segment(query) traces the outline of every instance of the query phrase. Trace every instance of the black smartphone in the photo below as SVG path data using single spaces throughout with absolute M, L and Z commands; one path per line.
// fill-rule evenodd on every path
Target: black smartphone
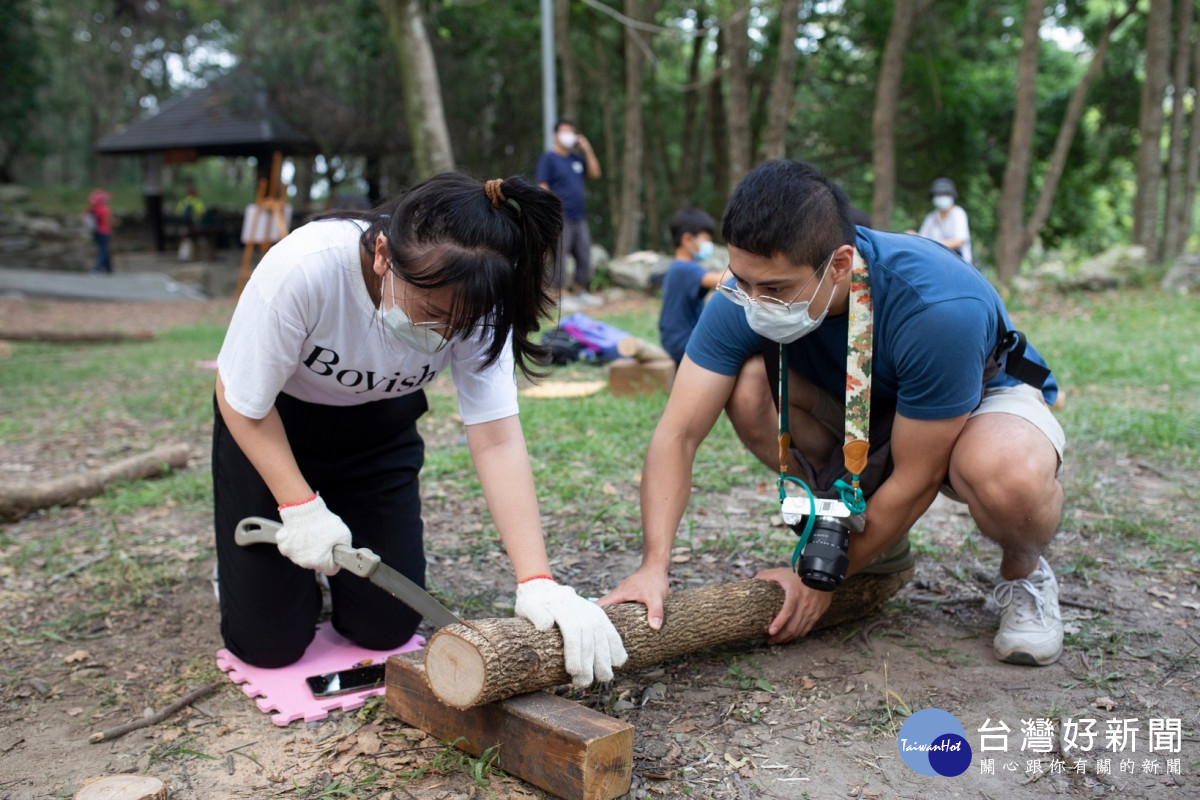
M 385 679 L 385 663 L 365 665 L 335 672 L 309 676 L 306 681 L 314 697 L 323 698 L 381 686 Z

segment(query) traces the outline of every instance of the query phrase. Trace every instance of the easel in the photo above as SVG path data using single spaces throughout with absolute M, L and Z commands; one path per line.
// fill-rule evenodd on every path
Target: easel
M 288 231 L 284 213 L 287 200 L 281 178 L 282 152 L 276 151 L 273 156 L 271 170 L 269 178 L 259 178 L 255 203 L 250 220 L 249 233 L 246 238 L 236 291 L 235 298 L 240 296 L 250 276 L 254 250 L 260 246 L 263 256 L 271 246 L 286 236 Z M 277 238 L 272 236 L 278 232 Z

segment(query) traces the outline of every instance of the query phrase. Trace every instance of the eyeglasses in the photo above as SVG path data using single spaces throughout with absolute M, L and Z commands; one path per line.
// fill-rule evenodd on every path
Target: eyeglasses
M 819 276 L 832 259 L 836 249 L 828 256 L 809 279 L 800 288 L 790 301 L 785 302 L 777 298 L 765 295 L 760 295 L 752 297 L 735 285 L 726 285 L 726 275 L 730 272 L 727 266 L 715 290 L 732 302 L 744 308 L 754 305 L 769 313 L 781 315 L 787 314 L 792 306 L 812 281 Z

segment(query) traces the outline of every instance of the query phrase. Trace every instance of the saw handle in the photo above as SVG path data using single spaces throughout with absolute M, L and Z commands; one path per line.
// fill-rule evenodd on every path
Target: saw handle
M 243 547 L 255 544 L 276 544 L 276 535 L 283 526 L 280 522 L 262 517 L 249 517 L 240 521 L 235 529 L 235 542 Z M 361 577 L 369 577 L 381 561 L 380 557 L 368 548 L 352 548 L 337 544 L 333 550 L 333 559 L 336 564 Z

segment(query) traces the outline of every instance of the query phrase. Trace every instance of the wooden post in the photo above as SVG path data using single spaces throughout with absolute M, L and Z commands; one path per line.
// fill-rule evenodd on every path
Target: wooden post
M 235 297 L 239 297 L 249 279 L 255 249 L 261 247 L 263 256 L 272 245 L 287 235 L 288 231 L 284 211 L 287 203 L 287 199 L 281 177 L 282 159 L 282 152 L 276 151 L 273 156 L 269 179 L 259 179 L 257 189 L 255 203 L 244 247 Z M 260 226 L 265 230 L 264 238 L 258 240 Z M 269 224 L 264 224 L 269 216 L 274 224 L 274 228 Z M 272 231 L 277 231 L 279 235 L 276 239 L 271 236 Z
M 386 668 L 386 707 L 395 717 L 476 757 L 494 748 L 496 767 L 565 800 L 611 800 L 629 792 L 632 780 L 634 729 L 629 723 L 617 720 L 566 699 L 543 692 L 533 692 L 482 707 L 459 710 L 444 705 L 430 691 L 419 652 L 390 656 Z
M 556 628 L 540 633 L 527 620 L 516 618 L 472 620 L 470 625 L 449 625 L 433 635 L 425 650 L 426 676 L 435 695 L 449 706 L 462 709 L 489 703 L 519 694 L 567 683 L 561 635 Z M 766 638 L 766 629 L 785 601 L 783 589 L 774 582 L 750 579 L 675 592 L 667 597 L 663 625 L 657 632 L 649 628 L 643 604 L 625 603 L 605 609 L 623 641 L 629 659 L 617 672 L 628 672 L 703 649 L 743 641 Z M 910 567 L 890 574 L 854 574 L 834 593 L 831 606 L 815 628 L 819 630 L 869 615 L 910 580 L 915 571 Z

